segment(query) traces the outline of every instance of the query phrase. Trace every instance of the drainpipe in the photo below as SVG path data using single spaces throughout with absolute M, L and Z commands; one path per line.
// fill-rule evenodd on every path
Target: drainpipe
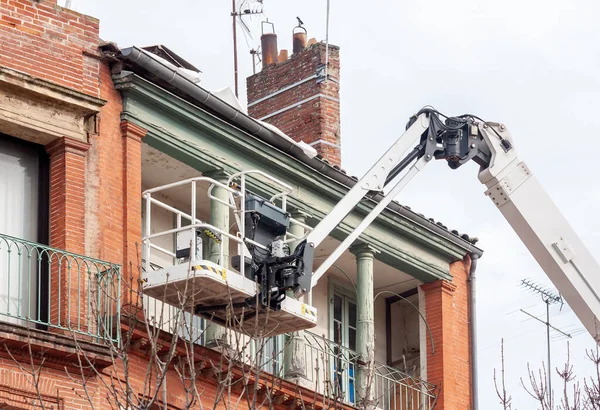
M 479 254 L 475 253 L 470 254 L 471 261 L 469 277 L 470 287 L 469 298 L 470 316 L 469 321 L 470 325 L 471 347 L 471 360 L 472 382 L 472 393 L 473 403 L 472 410 L 478 410 L 478 371 L 477 334 L 476 335 L 477 326 L 476 303 L 476 272 L 477 262 L 479 258 Z

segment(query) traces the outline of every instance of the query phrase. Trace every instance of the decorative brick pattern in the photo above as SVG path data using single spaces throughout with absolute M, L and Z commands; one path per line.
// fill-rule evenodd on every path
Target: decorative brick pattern
M 467 410 L 472 408 L 472 380 L 470 348 L 469 316 L 468 297 L 469 288 L 468 279 L 471 259 L 467 256 L 465 260 L 456 262 L 450 265 L 450 272 L 453 277 L 452 282 L 440 280 L 420 286 L 425 293 L 426 318 L 434 339 L 435 353 L 432 354 L 431 340 L 427 336 L 427 381 L 436 385 L 440 391 L 436 409 L 445 410 Z
M 0 0 L 0 65 L 24 72 L 36 77 L 42 78 L 93 96 L 99 96 L 98 76 L 100 64 L 98 59 L 99 29 L 99 20 L 58 6 L 55 1 L 47 1 L 37 2 L 29 0 Z
M 313 146 L 321 156 L 331 163 L 339 166 L 341 162 L 340 145 L 341 141 L 339 91 L 339 76 L 340 64 L 338 47 L 329 45 L 329 73 L 330 80 L 318 83 L 316 78 L 311 79 L 258 103 L 249 106 L 249 115 L 255 118 L 261 119 L 287 107 L 293 106 L 303 101 L 308 100 L 302 104 L 265 119 L 265 121 L 276 126 L 296 141 L 302 141 Z M 285 88 L 315 75 L 318 66 L 325 63 L 325 44 L 318 43 L 282 62 L 265 67 L 258 73 L 247 79 L 247 89 L 248 103 L 250 104 Z
M 10 385 L 4 385 L 0 384 L 0 408 L 5 409 L 14 409 L 33 410 L 41 408 L 49 409 L 62 410 L 65 408 L 64 403 L 64 399 L 55 396 L 43 395 L 39 395 L 35 392 L 30 390 L 22 390 Z

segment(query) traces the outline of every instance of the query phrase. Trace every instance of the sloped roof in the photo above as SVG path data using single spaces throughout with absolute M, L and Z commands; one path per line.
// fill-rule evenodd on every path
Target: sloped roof
M 285 138 L 257 120 L 248 116 L 245 112 L 220 98 L 214 93 L 206 90 L 199 85 L 177 71 L 162 62 L 151 53 L 137 47 L 132 47 L 118 51 L 114 50 L 112 43 L 105 51 L 109 53 L 111 58 L 115 58 L 123 62 L 128 70 L 132 71 L 149 81 L 167 90 L 193 104 L 201 107 L 216 115 L 225 121 L 243 130 L 266 143 L 285 152 L 306 165 L 348 187 L 352 188 L 359 179 L 355 176 L 349 176 L 346 171 L 335 165 L 331 164 L 319 155 L 315 157 L 307 155 L 298 144 L 289 138 Z M 478 239 L 467 234 L 449 228 L 441 222 L 428 218 L 393 200 L 387 208 L 404 216 L 421 226 L 449 239 L 456 238 L 452 240 L 471 252 L 481 255 L 483 251 L 475 246 Z M 371 199 L 378 202 L 382 195 L 376 195 Z

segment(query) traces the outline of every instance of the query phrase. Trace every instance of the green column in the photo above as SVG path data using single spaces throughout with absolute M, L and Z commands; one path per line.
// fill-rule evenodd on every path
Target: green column
M 284 363 L 284 378 L 291 379 L 300 382 L 307 377 L 306 360 L 306 355 L 304 339 L 304 331 L 299 331 L 285 336 Z M 301 225 L 292 223 L 288 232 L 298 237 L 304 235 L 305 231 Z M 293 212 L 291 217 L 301 223 L 305 223 L 307 215 L 301 212 Z M 295 241 L 289 244 L 292 253 L 300 241 Z M 288 292 L 287 297 L 295 297 L 293 292 Z
M 356 346 L 359 357 L 356 366 L 356 392 L 357 402 L 361 408 L 367 409 L 373 408 L 374 398 L 374 385 L 373 374 L 375 341 L 374 338 L 374 284 L 373 274 L 374 256 L 377 251 L 371 246 L 364 244 L 360 244 L 351 247 L 350 250 L 356 257 L 357 269 L 357 293 L 356 297 L 357 305 L 357 331 Z
M 209 239 L 206 248 L 207 250 L 205 258 L 226 268 L 229 268 L 229 240 L 226 238 L 222 238 L 221 244 Z M 230 209 L 225 205 L 212 199 L 210 202 L 210 224 L 223 231 L 229 232 L 230 220 Z M 228 345 L 225 328 L 210 321 L 206 321 L 207 325 L 204 334 L 205 345 L 209 347 L 224 346 Z M 228 175 L 223 172 L 213 172 L 204 175 L 224 184 L 227 184 Z M 228 191 L 216 185 L 212 192 L 215 197 L 227 202 L 229 197 Z M 223 246 L 223 257 L 221 261 L 220 257 L 220 247 Z

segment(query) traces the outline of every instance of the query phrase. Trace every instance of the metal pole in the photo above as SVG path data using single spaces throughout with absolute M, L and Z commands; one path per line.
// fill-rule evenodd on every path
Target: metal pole
M 546 324 L 547 328 L 547 343 L 548 365 L 548 406 L 552 408 L 552 397 L 551 376 L 552 378 L 551 371 L 551 360 L 550 333 L 549 310 L 549 299 L 546 299 L 545 302 L 547 306 L 547 320 Z
M 235 4 L 235 0 L 232 0 L 232 11 L 233 33 L 233 42 L 234 64 L 234 76 L 235 92 L 235 96 L 238 97 L 238 69 L 237 46 L 237 35 L 236 18 L 237 16 Z
M 326 35 L 325 66 L 325 79 L 328 80 L 328 76 L 329 48 L 329 26 L 330 4 L 330 0 L 327 0 L 326 19 Z

